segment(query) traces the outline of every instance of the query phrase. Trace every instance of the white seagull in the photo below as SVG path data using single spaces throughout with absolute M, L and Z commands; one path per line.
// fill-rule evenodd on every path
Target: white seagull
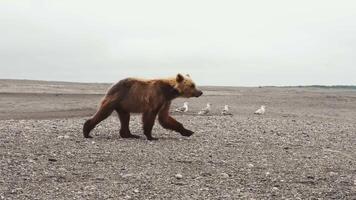
M 211 104 L 209 103 L 206 104 L 208 105 L 197 113 L 200 115 L 204 115 L 209 113 L 211 109 Z
M 265 107 L 263 104 L 259 109 L 254 112 L 254 114 L 256 114 L 261 115 L 265 113 Z
M 223 115 L 232 115 L 231 111 L 230 113 L 229 110 L 229 106 L 227 105 L 225 105 L 223 111 L 220 113 Z
M 187 112 L 188 110 L 188 102 L 184 102 L 183 106 L 176 109 L 175 108 L 175 112 Z

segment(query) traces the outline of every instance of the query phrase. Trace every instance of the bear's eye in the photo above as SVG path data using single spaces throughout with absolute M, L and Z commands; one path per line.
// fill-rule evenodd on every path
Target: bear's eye
M 194 88 L 195 88 L 195 84 L 193 84 L 189 87 Z

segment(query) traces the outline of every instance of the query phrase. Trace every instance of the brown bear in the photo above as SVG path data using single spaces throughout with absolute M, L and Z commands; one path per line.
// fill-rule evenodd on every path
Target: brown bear
M 202 91 L 197 89 L 195 84 L 192 80 L 189 75 L 184 76 L 178 73 L 177 76 L 172 78 L 146 80 L 131 78 L 124 79 L 113 85 L 107 92 L 97 112 L 89 119 L 84 123 L 83 132 L 85 138 L 92 138 L 89 134 L 92 129 L 99 123 L 110 115 L 114 110 L 118 113 L 121 125 L 120 136 L 124 138 L 139 138 L 139 136 L 131 134 L 129 127 L 130 113 L 143 113 L 142 117 L 144 134 L 148 140 L 156 140 L 151 133 L 157 115 L 158 115 L 158 119 L 162 127 L 178 132 L 184 136 L 191 136 L 193 132 L 184 128 L 182 124 L 178 122 L 169 115 L 169 110 L 172 100 L 178 97 L 183 97 L 187 98 L 194 97 L 198 97 L 202 95 Z

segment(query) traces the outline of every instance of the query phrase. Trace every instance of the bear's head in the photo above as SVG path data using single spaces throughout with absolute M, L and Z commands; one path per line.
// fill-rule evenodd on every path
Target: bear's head
M 177 74 L 175 81 L 175 84 L 174 89 L 178 90 L 179 96 L 188 98 L 193 97 L 198 97 L 202 95 L 203 93 L 201 90 L 197 89 L 195 84 L 191 78 L 188 74 L 184 76 L 181 74 Z

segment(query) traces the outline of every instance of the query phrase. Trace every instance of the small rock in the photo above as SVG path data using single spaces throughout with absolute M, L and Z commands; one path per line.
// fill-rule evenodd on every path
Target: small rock
M 93 141 L 90 143 L 95 144 L 95 141 Z
M 67 135 L 63 136 L 64 139 L 68 139 L 71 138 Z
M 139 193 L 139 190 L 138 189 L 134 189 L 133 192 L 135 193 Z
M 58 159 L 50 158 L 47 160 L 51 162 L 56 162 L 57 160 Z
M 270 174 L 270 172 L 266 172 L 266 176 L 269 176 Z
M 206 187 L 204 188 L 199 189 L 199 190 L 204 191 L 209 191 L 210 189 Z
M 181 186 L 185 184 L 182 182 L 172 182 L 172 184 Z
M 330 177 L 331 176 L 335 176 L 339 174 L 335 172 L 334 172 L 329 172 Z
M 280 189 L 277 187 L 273 187 L 272 190 L 274 191 L 278 191 Z
M 208 177 L 206 176 L 211 176 L 212 174 L 208 172 L 205 172 L 201 173 L 201 176 Z
M 132 177 L 134 175 L 132 174 L 128 173 L 130 174 L 125 174 L 121 176 L 124 178 Z
M 131 196 L 127 195 L 126 194 L 125 199 L 131 199 Z
M 308 174 L 307 179 L 314 179 L 314 176 L 310 175 L 309 176 Z
M 88 186 L 86 186 L 85 185 L 84 190 L 90 190 L 94 189 L 92 185 L 91 187 L 90 185 Z
M 64 168 L 62 167 L 57 169 L 59 170 L 57 171 L 66 172 L 68 171 Z
M 105 177 L 101 176 L 97 177 L 96 176 L 96 180 L 101 181 L 105 180 Z
M 231 195 L 229 194 L 224 194 L 223 196 L 222 194 L 222 199 L 227 199 L 231 198 Z
M 222 173 L 220 174 L 222 178 L 229 178 L 230 177 L 229 174 L 225 173 Z
M 177 175 L 176 173 L 175 177 L 178 179 L 182 179 L 184 177 L 182 175 L 178 173 Z
M 248 163 L 248 167 L 252 168 L 253 166 L 254 168 L 254 165 L 250 163 L 249 165 Z

